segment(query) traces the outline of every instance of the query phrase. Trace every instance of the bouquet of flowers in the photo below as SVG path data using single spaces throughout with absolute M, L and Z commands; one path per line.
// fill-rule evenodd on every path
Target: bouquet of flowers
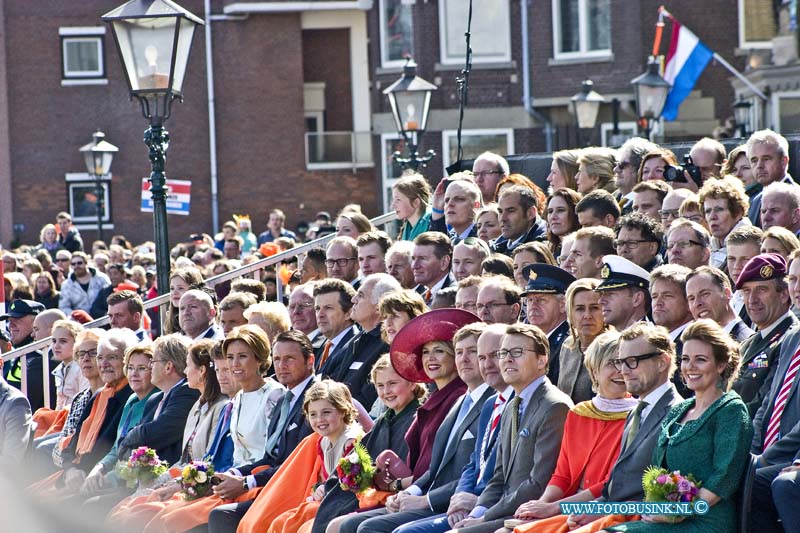
M 375 470 L 374 466 L 367 450 L 360 442 L 356 442 L 352 452 L 348 455 L 340 460 L 337 466 L 336 471 L 342 490 L 350 491 L 356 493 L 360 493 L 371 487 Z
M 120 477 L 125 480 L 128 488 L 143 488 L 151 486 L 159 477 L 166 472 L 168 467 L 167 463 L 160 460 L 154 449 L 144 446 L 134 449 L 128 460 L 118 462 L 117 467 L 117 471 Z
M 702 484 L 691 474 L 683 475 L 678 471 L 670 472 L 663 468 L 651 466 L 646 469 L 643 478 L 643 486 L 646 502 L 675 502 L 690 503 L 698 499 L 697 494 Z M 675 515 L 675 519 L 681 518 Z
M 212 485 L 212 478 L 214 474 L 214 468 L 212 463 L 208 460 L 192 461 L 183 468 L 179 482 L 181 486 L 181 495 L 184 500 L 189 501 L 205 496 L 210 492 Z

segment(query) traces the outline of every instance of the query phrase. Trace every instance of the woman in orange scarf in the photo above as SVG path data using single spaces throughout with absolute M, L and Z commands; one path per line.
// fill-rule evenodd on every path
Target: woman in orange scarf
M 104 385 L 87 406 L 75 434 L 69 444 L 62 452 L 63 470 L 31 486 L 28 490 L 34 494 L 39 494 L 58 491 L 63 498 L 61 488 L 65 487 L 70 492 L 77 492 L 82 485 L 89 470 L 110 450 L 114 443 L 123 408 L 132 391 L 125 376 L 123 366 L 124 354 L 127 349 L 138 343 L 136 336 L 129 330 L 115 329 L 102 334 L 98 341 L 96 359 L 101 379 Z
M 351 452 L 354 444 L 363 434 L 361 427 L 357 424 L 349 390 L 345 385 L 329 380 L 324 380 L 310 387 L 304 398 L 303 410 L 314 433 L 304 440 L 282 466 L 260 493 L 239 524 L 238 533 L 254 533 L 266 530 L 272 533 L 296 533 L 308 522 L 304 529 L 309 529 L 320 503 L 325 495 L 325 481 L 336 472 L 336 468 L 340 459 Z M 316 451 L 313 461 L 311 454 L 312 449 Z

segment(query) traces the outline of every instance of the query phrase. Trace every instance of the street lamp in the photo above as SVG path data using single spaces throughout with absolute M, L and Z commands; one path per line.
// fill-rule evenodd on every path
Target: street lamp
M 416 75 L 417 64 L 409 57 L 406 61 L 401 78 L 385 89 L 383 93 L 387 96 L 396 125 L 397 130 L 404 139 L 408 152 L 408 157 L 403 157 L 399 150 L 391 156 L 402 168 L 410 168 L 416 171 L 419 167 L 423 166 L 435 156 L 435 152 L 429 149 L 425 156 L 420 157 L 417 150 L 421 138 L 426 128 L 430 107 L 431 94 L 437 87 Z
M 105 134 L 98 130 L 93 135 L 93 140 L 79 149 L 79 152 L 83 155 L 88 173 L 94 178 L 96 189 L 96 207 L 98 240 L 103 241 L 102 232 L 103 206 L 105 200 L 106 200 L 102 184 L 103 177 L 110 174 L 110 168 L 115 153 L 118 152 L 118 148 L 105 140 Z
M 634 91 L 638 116 L 645 130 L 646 136 L 649 139 L 652 122 L 660 118 L 671 86 L 660 74 L 660 62 L 655 56 L 650 56 L 646 72 L 631 81 Z
M 164 167 L 170 137 L 163 125 L 170 115 L 172 100 L 176 98 L 182 100 L 184 81 L 195 30 L 203 21 L 171 0 L 131 0 L 103 15 L 102 20 L 110 24 L 118 49 L 131 96 L 139 100 L 143 114 L 150 124 L 144 135 L 144 143 L 148 146 L 151 165 L 150 188 L 153 204 L 158 293 L 164 294 L 169 292 L 169 271 L 170 267 L 166 209 L 167 188 Z
M 740 135 L 742 138 L 749 136 L 750 111 L 753 102 L 740 98 L 733 105 L 734 116 L 736 124 L 740 131 Z
M 572 108 L 577 122 L 579 141 L 580 141 L 580 129 L 591 129 L 595 128 L 601 104 L 605 102 L 605 98 L 593 90 L 593 83 L 590 79 L 582 82 L 582 91 L 574 95 L 571 99 Z

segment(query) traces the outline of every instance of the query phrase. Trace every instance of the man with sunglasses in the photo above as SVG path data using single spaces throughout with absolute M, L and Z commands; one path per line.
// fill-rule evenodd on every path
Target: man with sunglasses
M 611 361 L 622 374 L 628 392 L 638 398 L 639 404 L 628 416 L 622 438 L 620 452 L 599 501 L 643 501 L 642 475 L 645 469 L 651 464 L 653 451 L 661 430 L 661 423 L 672 407 L 683 400 L 669 379 L 677 368 L 675 346 L 665 328 L 647 323 L 637 323 L 622 332 L 617 357 Z M 570 515 L 566 522 L 570 530 L 602 517 L 598 515 Z
M 84 252 L 74 252 L 71 258 L 70 264 L 72 271 L 62 285 L 59 307 L 68 317 L 75 310 L 81 310 L 91 313 L 93 302 L 102 294 L 104 289 L 110 285 L 110 281 L 107 275 L 89 266 L 89 258 Z M 100 318 L 94 314 L 92 318 Z

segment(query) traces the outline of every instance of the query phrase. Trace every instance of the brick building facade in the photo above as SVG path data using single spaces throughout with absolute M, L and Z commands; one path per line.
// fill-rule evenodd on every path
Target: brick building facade
M 269 208 L 286 210 L 290 227 L 322 210 L 335 211 L 350 202 L 360 203 L 368 216 L 382 212 L 387 204 L 386 192 L 399 173 L 389 157 L 399 141 L 382 91 L 399 77 L 406 52 L 417 60 L 419 75 L 438 86 L 421 149 L 434 148 L 438 155 L 424 172 L 435 183 L 454 159 L 459 100 L 456 79 L 463 67 L 467 0 L 360 0 L 296 2 L 290 1 L 210 0 L 211 70 L 207 68 L 205 30 L 196 34 L 182 103 L 176 103 L 166 126 L 171 136 L 166 171 L 169 178 L 192 180 L 191 216 L 169 215 L 170 243 L 175 243 L 197 231 L 212 231 L 214 204 L 219 225 L 235 213 L 250 213 L 256 232 L 264 229 Z M 36 242 L 40 227 L 69 206 L 67 175 L 79 177 L 86 172 L 78 150 L 98 127 L 120 150 L 113 163 L 110 201 L 112 225 L 104 234 L 126 233 L 134 242 L 152 238 L 152 216 L 140 211 L 141 180 L 150 170 L 141 134 L 147 125 L 135 102 L 129 102 L 116 47 L 99 18 L 123 0 L 85 0 L 81 2 L 0 0 L 0 147 L 0 242 Z M 619 98 L 622 130 L 635 120 L 630 80 L 642 72 L 650 49 L 659 1 L 597 0 L 473 0 L 473 62 L 464 127 L 464 158 L 472 158 L 486 148 L 513 154 L 572 146 L 577 139 L 567 103 L 587 77 L 608 100 Z M 740 68 L 745 63 L 736 29 L 739 13 L 732 0 L 675 0 L 668 8 L 709 46 Z M 671 124 L 665 133 L 675 139 L 705 134 L 731 114 L 733 93 L 727 73 L 713 63 L 699 80 L 691 115 Z M 82 39 L 99 44 L 102 73 L 87 77 L 69 61 L 84 61 Z M 603 106 L 592 143 L 607 142 L 612 119 L 610 103 Z M 208 75 L 213 74 L 216 172 L 212 171 Z M 181 0 L 181 5 L 202 18 L 206 9 L 203 0 Z M 85 241 L 95 238 L 93 218 L 82 226 Z M 216 177 L 218 195 L 212 198 L 212 177 Z M 666 53 L 669 37 L 666 31 L 662 50 Z

